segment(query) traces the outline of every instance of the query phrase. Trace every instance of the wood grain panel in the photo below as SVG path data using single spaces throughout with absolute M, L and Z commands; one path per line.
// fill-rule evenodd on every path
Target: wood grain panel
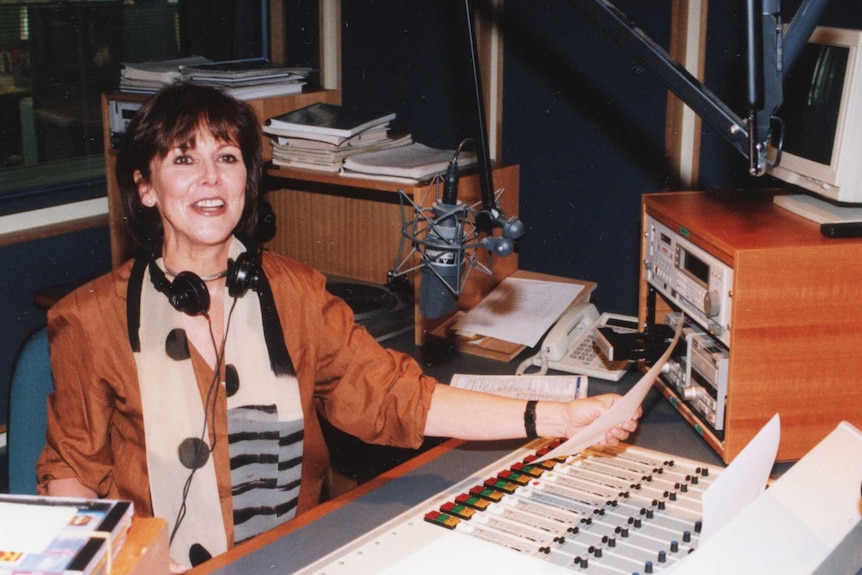
M 393 268 L 401 236 L 401 212 L 396 194 L 370 194 L 371 197 L 359 197 L 354 194 L 342 196 L 305 190 L 280 189 L 266 194 L 276 214 L 277 234 L 268 247 L 305 263 L 324 273 L 333 274 L 380 284 L 385 284 L 387 272 Z

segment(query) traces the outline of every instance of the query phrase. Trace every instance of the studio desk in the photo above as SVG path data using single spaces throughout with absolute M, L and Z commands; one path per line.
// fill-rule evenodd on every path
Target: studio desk
M 526 444 L 526 440 L 491 442 L 463 442 L 449 439 L 284 525 L 236 547 L 228 552 L 192 570 L 189 574 L 245 575 L 251 573 L 291 573 L 304 567 L 415 506 L 447 489 Z M 720 458 L 657 390 L 652 389 L 643 404 L 644 411 L 638 431 L 629 439 L 631 444 L 678 457 L 699 461 L 718 468 L 725 467 Z M 408 332 L 386 341 L 383 345 L 414 355 L 427 373 L 446 383 L 454 373 L 512 375 L 522 357 L 506 363 L 460 352 L 444 344 L 417 347 Z M 609 392 L 625 393 L 637 382 L 641 373 L 634 368 L 618 383 L 590 378 L 589 395 Z M 774 472 L 781 474 L 784 464 L 779 464 Z M 469 418 L 469 406 L 465 406 L 464 415 Z

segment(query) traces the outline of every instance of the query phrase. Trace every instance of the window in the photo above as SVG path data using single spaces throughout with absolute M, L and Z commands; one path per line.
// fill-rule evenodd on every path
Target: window
M 104 167 L 101 110 L 101 93 L 118 87 L 121 62 L 144 62 L 199 54 L 217 61 L 268 56 L 267 0 L 138 0 L 20 1 L 0 0 L 0 199 L 54 189 L 54 203 L 65 203 L 64 193 L 100 195 L 104 193 Z

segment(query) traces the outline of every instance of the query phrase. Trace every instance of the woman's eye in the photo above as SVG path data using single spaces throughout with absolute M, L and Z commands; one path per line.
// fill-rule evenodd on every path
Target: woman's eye
M 237 156 L 231 153 L 227 154 L 223 154 L 221 157 L 221 161 L 225 163 L 234 163 L 238 161 L 238 160 Z
M 191 164 L 192 160 L 191 156 L 183 154 L 178 154 L 174 159 L 174 163 L 182 165 Z

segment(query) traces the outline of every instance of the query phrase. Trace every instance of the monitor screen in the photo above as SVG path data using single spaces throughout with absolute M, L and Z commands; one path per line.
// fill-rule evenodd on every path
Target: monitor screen
M 862 31 L 849 29 L 817 27 L 784 81 L 783 102 L 777 113 L 784 123 L 782 151 L 779 157 L 775 148 L 770 149 L 770 159 L 773 164 L 768 169 L 773 176 L 818 195 L 829 201 L 843 203 L 862 204 L 862 146 L 859 139 L 862 121 Z
M 804 49 L 785 82 L 782 115 L 793 120 L 786 125 L 784 137 L 784 151 L 823 164 L 829 164 L 832 157 L 849 52 L 848 47 L 810 43 Z

